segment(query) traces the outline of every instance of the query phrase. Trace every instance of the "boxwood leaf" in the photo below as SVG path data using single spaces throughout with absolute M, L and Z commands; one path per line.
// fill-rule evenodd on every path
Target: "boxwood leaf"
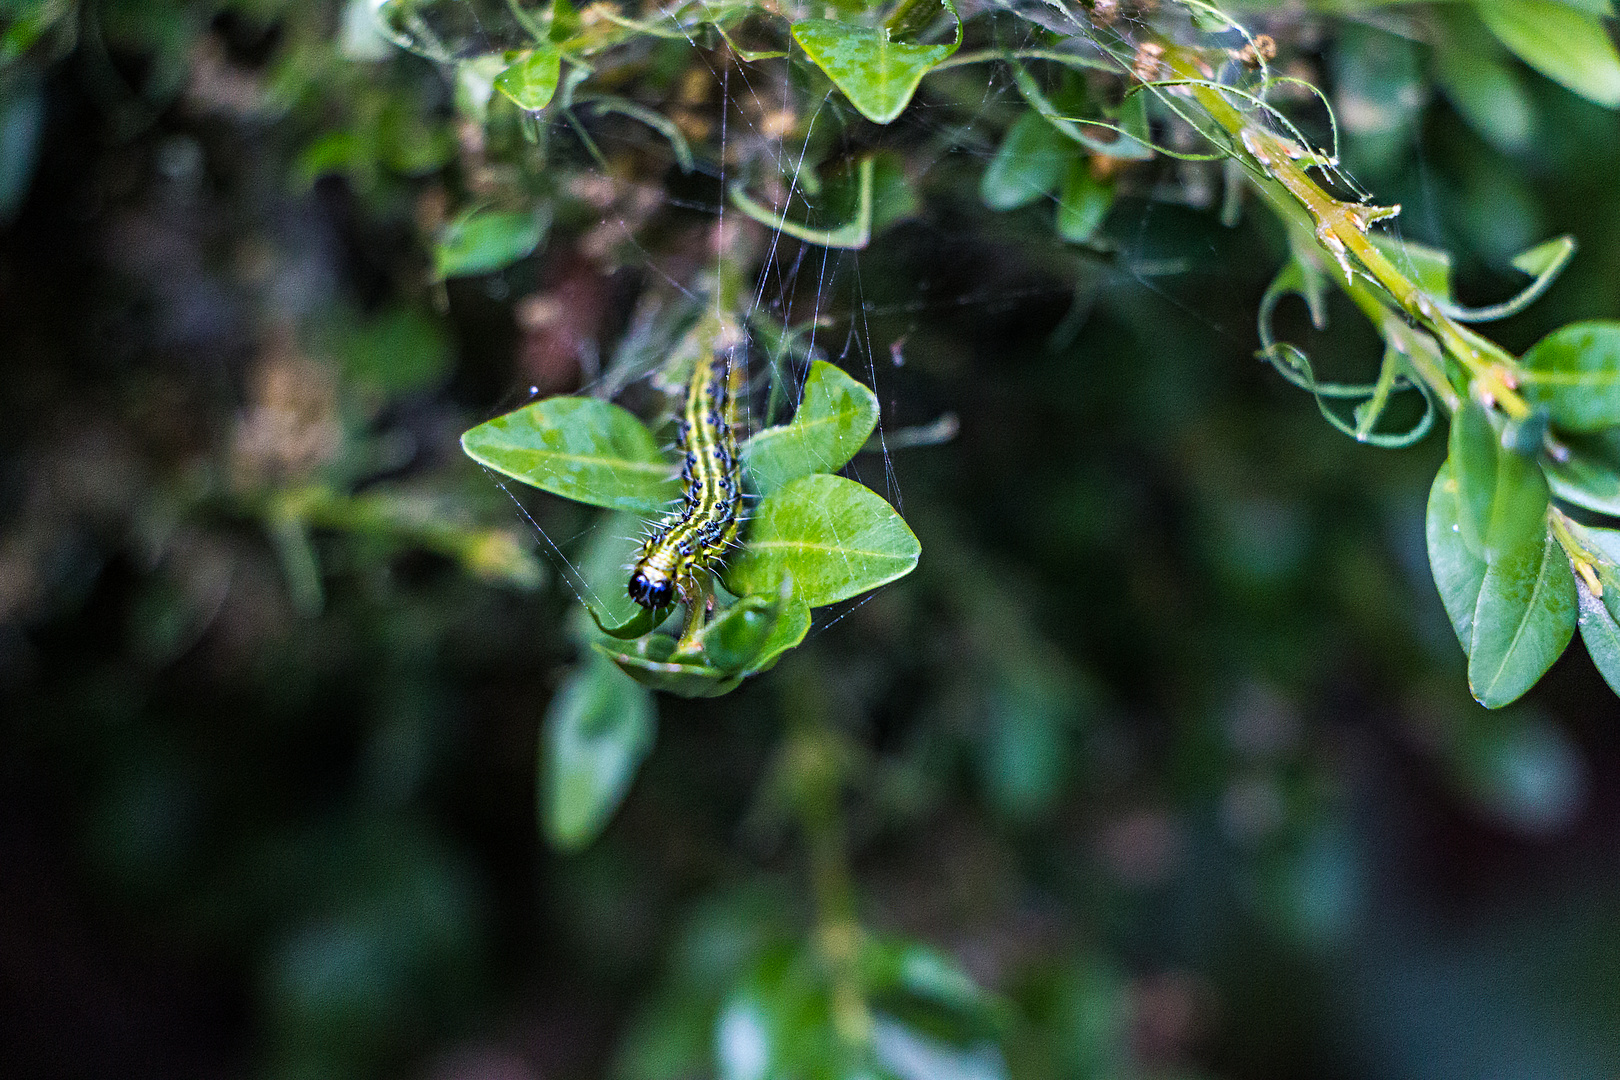
M 575 850 L 590 843 L 602 830 L 622 800 L 654 740 L 656 713 L 650 693 L 593 652 L 566 679 L 546 709 L 541 747 L 542 798 L 540 812 L 543 830 L 554 845 Z
M 928 44 L 892 39 L 888 28 L 876 28 L 823 19 L 809 19 L 794 24 L 791 33 L 795 41 L 864 117 L 883 125 L 897 118 L 911 99 L 925 74 L 956 51 L 962 35 L 958 21 L 956 42 Z
M 490 273 L 506 268 L 534 251 L 544 236 L 547 227 L 544 218 L 534 213 L 484 210 L 476 209 L 460 215 L 445 226 L 435 247 L 434 256 L 435 273 L 440 279 Z
M 755 656 L 749 661 L 743 674 L 748 675 L 768 670 L 775 665 L 780 656 L 803 641 L 811 625 L 810 606 L 796 596 L 790 596 L 783 607 L 773 630 Z
M 1594 320 L 1566 325 L 1541 339 L 1522 358 L 1521 388 L 1527 400 L 1547 407 L 1555 424 L 1568 431 L 1588 432 L 1620 424 L 1620 320 Z
M 1496 480 L 1499 440 L 1486 412 L 1478 401 L 1470 398 L 1455 412 L 1450 429 L 1447 463 L 1456 482 L 1458 503 L 1458 522 L 1463 540 L 1475 554 L 1484 558 Z
M 1566 648 L 1576 624 L 1576 601 L 1574 577 L 1563 548 L 1547 531 L 1540 540 L 1494 558 L 1486 570 L 1474 616 L 1469 661 L 1469 684 L 1476 699 L 1488 708 L 1498 708 L 1515 700 L 1531 688 Z
M 1011 127 L 981 178 L 980 193 L 984 204 L 992 210 L 1008 211 L 1031 203 L 1052 193 L 1063 179 L 1070 161 L 1080 156 L 1073 144 L 1036 112 L 1032 110 L 1022 115 Z
M 538 401 L 473 428 L 462 436 L 463 450 L 476 461 L 500 473 L 562 497 L 590 505 L 643 512 L 657 512 L 680 496 L 674 467 L 662 456 L 651 432 L 629 411 L 595 398 L 562 396 Z
M 1584 582 L 1576 579 L 1579 612 L 1578 623 L 1583 641 L 1597 669 L 1614 692 L 1620 695 L 1620 625 L 1602 601 L 1592 594 Z
M 742 597 L 713 619 L 703 630 L 699 638 L 702 659 L 710 666 L 728 673 L 737 673 L 749 668 L 770 639 L 791 597 L 784 580 L 784 588 L 775 595 Z
M 1477 0 L 1476 9 L 1490 31 L 1509 49 L 1535 70 L 1594 102 L 1609 107 L 1620 107 L 1620 58 L 1602 22 L 1594 16 L 1582 13 L 1557 0 Z
M 1465 653 L 1472 647 L 1473 619 L 1486 569 L 1485 559 L 1472 550 L 1463 538 L 1459 518 L 1460 511 L 1457 485 L 1449 462 L 1442 465 L 1431 488 L 1426 517 L 1426 539 L 1432 573 L 1444 606 Z
M 1620 619 L 1616 612 L 1620 610 L 1620 531 L 1580 525 L 1566 520 L 1565 524 L 1574 534 L 1589 554 L 1595 558 L 1594 569 L 1602 587 L 1601 601 L 1616 618 Z
M 848 462 L 872 434 L 878 419 L 879 405 L 873 391 L 828 362 L 813 362 L 797 412 L 789 424 L 767 428 L 751 437 L 742 448 L 743 462 L 757 491 L 767 495 L 791 481 L 810 474 L 835 472 Z
M 1608 463 L 1572 447 L 1571 452 L 1563 462 L 1549 461 L 1543 466 L 1552 494 L 1565 501 L 1597 512 L 1620 517 L 1620 475 Z
M 662 659 L 651 649 L 662 645 L 666 650 L 673 647 L 675 640 L 663 635 L 653 635 L 626 647 L 617 647 L 610 642 L 598 641 L 591 643 L 595 650 L 612 661 L 625 674 L 644 686 L 689 698 L 715 697 L 728 693 L 742 683 L 742 675 L 721 670 L 697 661 L 683 661 L 669 657 L 666 651 Z
M 791 576 L 794 594 L 810 607 L 827 605 L 862 593 L 911 573 L 920 555 L 920 543 L 900 515 L 873 491 L 850 479 L 815 473 L 796 480 L 761 500 L 748 522 L 744 550 L 728 563 L 721 576 L 727 588 L 738 595 L 772 592 L 786 576 Z
M 1114 182 L 1100 180 L 1093 176 L 1085 157 L 1078 156 L 1070 162 L 1060 198 L 1057 220 L 1057 232 L 1064 240 L 1074 243 L 1082 243 L 1090 239 L 1102 223 L 1113 203 L 1115 188 Z
M 1545 514 L 1549 497 L 1547 482 L 1535 462 L 1506 446 L 1483 406 L 1471 399 L 1454 415 L 1450 441 L 1450 462 L 1458 490 L 1460 534 L 1472 549 L 1489 560 L 1502 552 L 1513 551 L 1537 538 L 1545 528 Z
M 559 83 L 561 54 L 555 46 L 545 43 L 523 52 L 494 79 L 493 87 L 521 108 L 532 111 L 544 109 L 552 99 Z

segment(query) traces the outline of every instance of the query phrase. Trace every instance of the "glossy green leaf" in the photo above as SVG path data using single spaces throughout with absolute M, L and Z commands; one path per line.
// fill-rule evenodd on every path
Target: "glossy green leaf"
M 1547 407 L 1555 424 L 1568 431 L 1589 432 L 1620 424 L 1620 321 L 1598 320 L 1570 324 L 1552 332 L 1534 345 L 1523 357 L 1522 391 L 1527 400 Z
M 984 204 L 993 210 L 1008 211 L 1028 204 L 1051 194 L 1063 180 L 1070 163 L 1080 155 L 1073 144 L 1037 113 L 1032 110 L 1023 114 L 1011 127 L 981 178 L 980 193 Z
M 743 676 L 713 667 L 695 659 L 683 659 L 672 656 L 676 640 L 664 634 L 653 634 L 625 645 L 599 640 L 591 644 L 596 651 L 613 662 L 622 672 L 644 686 L 689 698 L 699 698 L 721 696 L 735 689 L 741 682 Z
M 842 1071 L 850 1050 L 836 1038 L 831 1020 L 830 993 L 818 959 L 811 950 L 780 947 L 766 953 L 743 980 L 725 998 L 715 1023 L 716 1064 L 719 1080 L 855 1080 L 859 1073 Z
M 1600 513 L 1620 517 L 1620 474 L 1613 466 L 1593 455 L 1572 447 L 1567 458 L 1562 462 L 1548 461 L 1543 467 L 1553 495 L 1565 501 Z
M 1458 321 L 1476 323 L 1495 321 L 1517 315 L 1546 292 L 1573 258 L 1576 247 L 1573 237 L 1566 235 L 1536 245 L 1512 258 L 1511 263 L 1515 268 L 1535 279 L 1517 294 L 1500 303 L 1478 307 L 1465 307 L 1447 299 L 1439 304 L 1441 311 Z
M 596 627 L 608 637 L 620 640 L 629 640 L 641 637 L 651 632 L 664 622 L 675 609 L 674 605 L 653 609 L 635 605 L 636 610 L 625 619 L 618 622 L 603 619 L 587 600 L 585 607 Z
M 504 269 L 533 252 L 545 236 L 546 224 L 541 216 L 532 213 L 474 210 L 453 219 L 444 229 L 434 249 L 435 274 L 440 278 L 485 274 Z
M 785 604 L 772 632 L 758 652 L 749 663 L 742 674 L 751 675 L 771 669 L 785 652 L 799 645 L 805 638 L 812 624 L 810 606 L 796 596 L 791 596 Z
M 1616 619 L 1620 619 L 1620 530 L 1584 526 L 1566 519 L 1564 525 L 1572 532 L 1594 562 L 1594 569 L 1602 589 L 1601 601 Z
M 1465 653 L 1472 647 L 1473 619 L 1487 567 L 1484 559 L 1464 541 L 1461 529 L 1458 488 L 1449 462 L 1442 465 L 1431 488 L 1426 517 L 1426 541 L 1432 574 L 1446 611 Z
M 854 108 L 875 123 L 886 124 L 898 117 L 912 98 L 924 74 L 953 54 L 960 42 L 960 22 L 955 43 L 926 44 L 892 39 L 888 30 L 823 19 L 810 19 L 793 24 L 792 36 L 809 57 L 844 94 Z
M 751 596 L 740 599 L 705 628 L 700 636 L 701 656 L 711 667 L 730 673 L 749 675 L 771 668 L 783 652 L 798 645 L 807 633 L 811 623 L 809 606 L 792 594 L 791 581 L 784 580 L 776 596 Z
M 765 593 L 777 588 L 785 575 L 792 578 L 794 594 L 810 607 L 823 606 L 864 593 L 912 572 L 920 554 L 920 543 L 900 515 L 876 493 L 851 479 L 816 473 L 796 480 L 759 501 L 746 526 L 744 551 L 728 562 L 721 578 L 734 594 Z
M 1576 578 L 1578 604 L 1578 624 L 1583 641 L 1594 664 L 1608 685 L 1616 694 L 1620 694 L 1620 624 L 1602 600 L 1593 595 L 1584 582 Z
M 1113 204 L 1115 185 L 1110 181 L 1099 180 L 1093 174 L 1085 157 L 1076 157 L 1069 165 L 1060 197 L 1057 219 L 1057 232 L 1064 240 L 1074 243 L 1083 243 L 1091 239 L 1101 225 Z
M 1594 102 L 1611 108 L 1620 106 L 1620 58 L 1601 20 L 1576 10 L 1557 0 L 1477 0 L 1476 9 L 1490 31 L 1510 50 L 1542 74 Z
M 1574 575 L 1561 545 L 1546 532 L 1539 543 L 1532 543 L 1493 559 L 1486 570 L 1473 620 L 1473 642 L 1469 654 L 1468 682 L 1477 701 L 1489 708 L 1497 708 L 1516 700 L 1533 686 L 1565 649 L 1574 631 L 1577 617 Z
M 1457 484 L 1462 538 L 1475 553 L 1489 560 L 1504 552 L 1514 551 L 1532 541 L 1545 529 L 1544 519 L 1549 497 L 1547 483 L 1536 463 L 1505 446 L 1483 405 L 1470 398 L 1453 418 L 1448 461 Z
M 561 53 L 551 44 L 541 44 L 522 53 L 493 80 L 493 87 L 521 108 L 532 111 L 544 109 L 552 99 L 559 83 Z
M 738 599 L 703 628 L 699 640 L 701 655 L 709 666 L 728 673 L 737 673 L 750 666 L 773 633 L 788 599 L 786 592 L 773 596 L 746 596 Z
M 563 396 L 541 400 L 477 426 L 462 436 L 462 448 L 475 461 L 505 475 L 557 495 L 590 505 L 643 512 L 659 512 L 680 496 L 680 487 L 673 466 L 663 457 L 650 431 L 634 416 L 622 408 L 594 398 Z
M 624 797 L 640 765 L 653 744 L 656 721 L 655 706 L 649 693 L 595 653 L 588 655 L 557 691 L 546 711 L 541 745 L 542 799 L 540 810 L 544 831 L 554 845 L 575 850 L 588 844 L 601 832 Z
M 875 180 L 875 155 L 866 155 L 857 163 L 854 213 L 842 225 L 830 228 L 819 228 L 793 221 L 754 200 L 748 193 L 740 180 L 728 186 L 728 194 L 733 204 L 747 216 L 774 230 L 818 246 L 857 250 L 865 248 L 870 241 L 874 216 Z
M 756 491 L 768 495 L 795 479 L 815 473 L 834 473 L 850 461 L 871 435 L 877 423 L 879 411 L 878 401 L 872 390 L 829 363 L 817 361 L 812 364 L 797 411 L 789 424 L 767 428 L 751 437 L 742 448 L 742 460 Z
M 646 610 L 629 597 L 627 589 L 630 567 L 639 552 L 647 519 L 645 514 L 622 511 L 603 515 L 595 521 L 585 543 L 562 568 L 568 588 L 581 599 L 581 610 L 571 615 L 571 632 L 576 642 L 587 643 L 598 633 L 616 631 L 628 635 L 634 624 L 645 617 Z

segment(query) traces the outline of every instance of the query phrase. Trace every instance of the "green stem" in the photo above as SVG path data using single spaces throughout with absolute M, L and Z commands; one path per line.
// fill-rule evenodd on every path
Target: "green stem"
M 858 920 L 841 801 L 844 768 L 839 736 L 827 719 L 825 683 L 814 679 L 802 661 L 787 682 L 786 704 L 790 720 L 789 740 L 786 751 L 789 785 L 808 850 L 810 881 L 814 903 L 813 943 L 830 981 L 832 1025 L 846 1051 L 863 1057 L 870 1046 L 872 1022 L 859 967 L 863 934 Z
M 1467 371 L 1473 384 L 1511 419 L 1524 420 L 1533 410 L 1518 392 L 1514 358 L 1498 346 L 1451 319 L 1372 242 L 1368 234 L 1371 223 L 1398 210 L 1345 202 L 1326 193 L 1305 171 L 1312 155 L 1254 122 L 1217 87 L 1206 82 L 1204 61 L 1196 50 L 1178 47 L 1165 55 L 1176 80 L 1187 80 L 1186 89 L 1203 112 L 1224 132 L 1230 145 L 1253 166 L 1256 186 L 1291 225 L 1308 227 L 1315 243 L 1345 272 L 1341 287 L 1382 328 L 1389 306 L 1356 282 L 1352 264 L 1379 285 L 1398 310 L 1433 334 L 1439 345 Z M 1431 389 L 1454 410 L 1457 396 L 1443 375 L 1421 361 L 1414 367 Z

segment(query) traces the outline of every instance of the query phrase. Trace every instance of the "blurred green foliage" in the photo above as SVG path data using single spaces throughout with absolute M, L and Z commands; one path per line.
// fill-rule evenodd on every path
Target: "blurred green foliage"
M 1324 261 L 1265 212 L 1163 96 L 1140 93 L 1105 53 L 1050 55 L 1075 30 L 1243 48 L 1212 12 L 1165 3 L 629 8 L 489 1 L 0 1 L 0 854 L 0 1063 L 14 1076 L 961 1078 L 1613 1076 L 1620 1009 L 1619 704 L 1584 657 L 1560 660 L 1528 699 L 1490 713 L 1467 699 L 1468 671 L 1529 641 L 1476 642 L 1481 582 L 1535 543 L 1574 589 L 1541 644 L 1580 633 L 1603 675 L 1620 679 L 1620 551 L 1600 522 L 1620 504 L 1606 379 L 1560 394 L 1558 373 L 1610 372 L 1620 257 L 1620 138 L 1612 10 L 1599 0 L 1246 4 L 1231 13 L 1277 46 L 1273 69 L 1326 92 L 1348 177 L 1400 214 L 1400 267 L 1452 307 L 1491 306 L 1557 261 L 1512 261 L 1550 236 L 1573 234 L 1580 252 L 1540 298 L 1489 329 L 1541 379 L 1520 382 L 1541 426 L 1465 403 L 1451 435 L 1392 452 L 1348 440 L 1256 355 L 1256 322 L 1310 356 L 1294 381 L 1374 384 L 1393 328 L 1361 322 Z M 680 667 L 612 631 L 638 616 L 621 591 L 641 520 L 510 486 L 461 455 L 458 436 L 491 417 L 590 411 L 656 464 L 681 378 L 664 364 L 699 313 L 720 247 L 747 269 L 738 312 L 753 341 L 754 484 L 801 493 L 794 514 L 827 517 L 827 487 L 850 485 L 901 513 L 923 547 L 914 573 L 857 600 L 835 580 L 810 599 L 769 592 L 781 573 L 742 561 L 724 583 L 755 594 L 708 627 L 701 701 L 652 691 L 609 662 Z M 1279 83 L 1274 100 L 1311 144 L 1333 145 L 1327 110 Z M 1428 530 L 1450 540 L 1431 571 L 1424 503 L 1445 456 L 1475 477 L 1428 505 Z M 610 490 L 624 470 L 567 498 L 649 514 L 661 500 Z M 1552 500 L 1569 512 L 1560 536 L 1522 527 Z M 1386 424 L 1417 423 L 1422 403 L 1386 394 Z M 1524 690 L 1559 653 L 1548 645 L 1517 674 Z

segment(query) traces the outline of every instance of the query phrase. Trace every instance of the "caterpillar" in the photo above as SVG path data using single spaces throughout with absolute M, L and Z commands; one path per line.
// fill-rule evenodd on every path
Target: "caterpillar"
M 677 447 L 683 458 L 682 475 L 683 503 L 655 528 L 644 544 L 628 582 L 628 595 L 639 605 L 651 609 L 669 606 L 678 594 L 683 601 L 694 601 L 698 573 L 716 568 L 739 533 L 740 468 L 736 446 L 737 400 L 742 366 L 729 363 L 729 350 L 706 350 L 696 362 L 685 396 Z

